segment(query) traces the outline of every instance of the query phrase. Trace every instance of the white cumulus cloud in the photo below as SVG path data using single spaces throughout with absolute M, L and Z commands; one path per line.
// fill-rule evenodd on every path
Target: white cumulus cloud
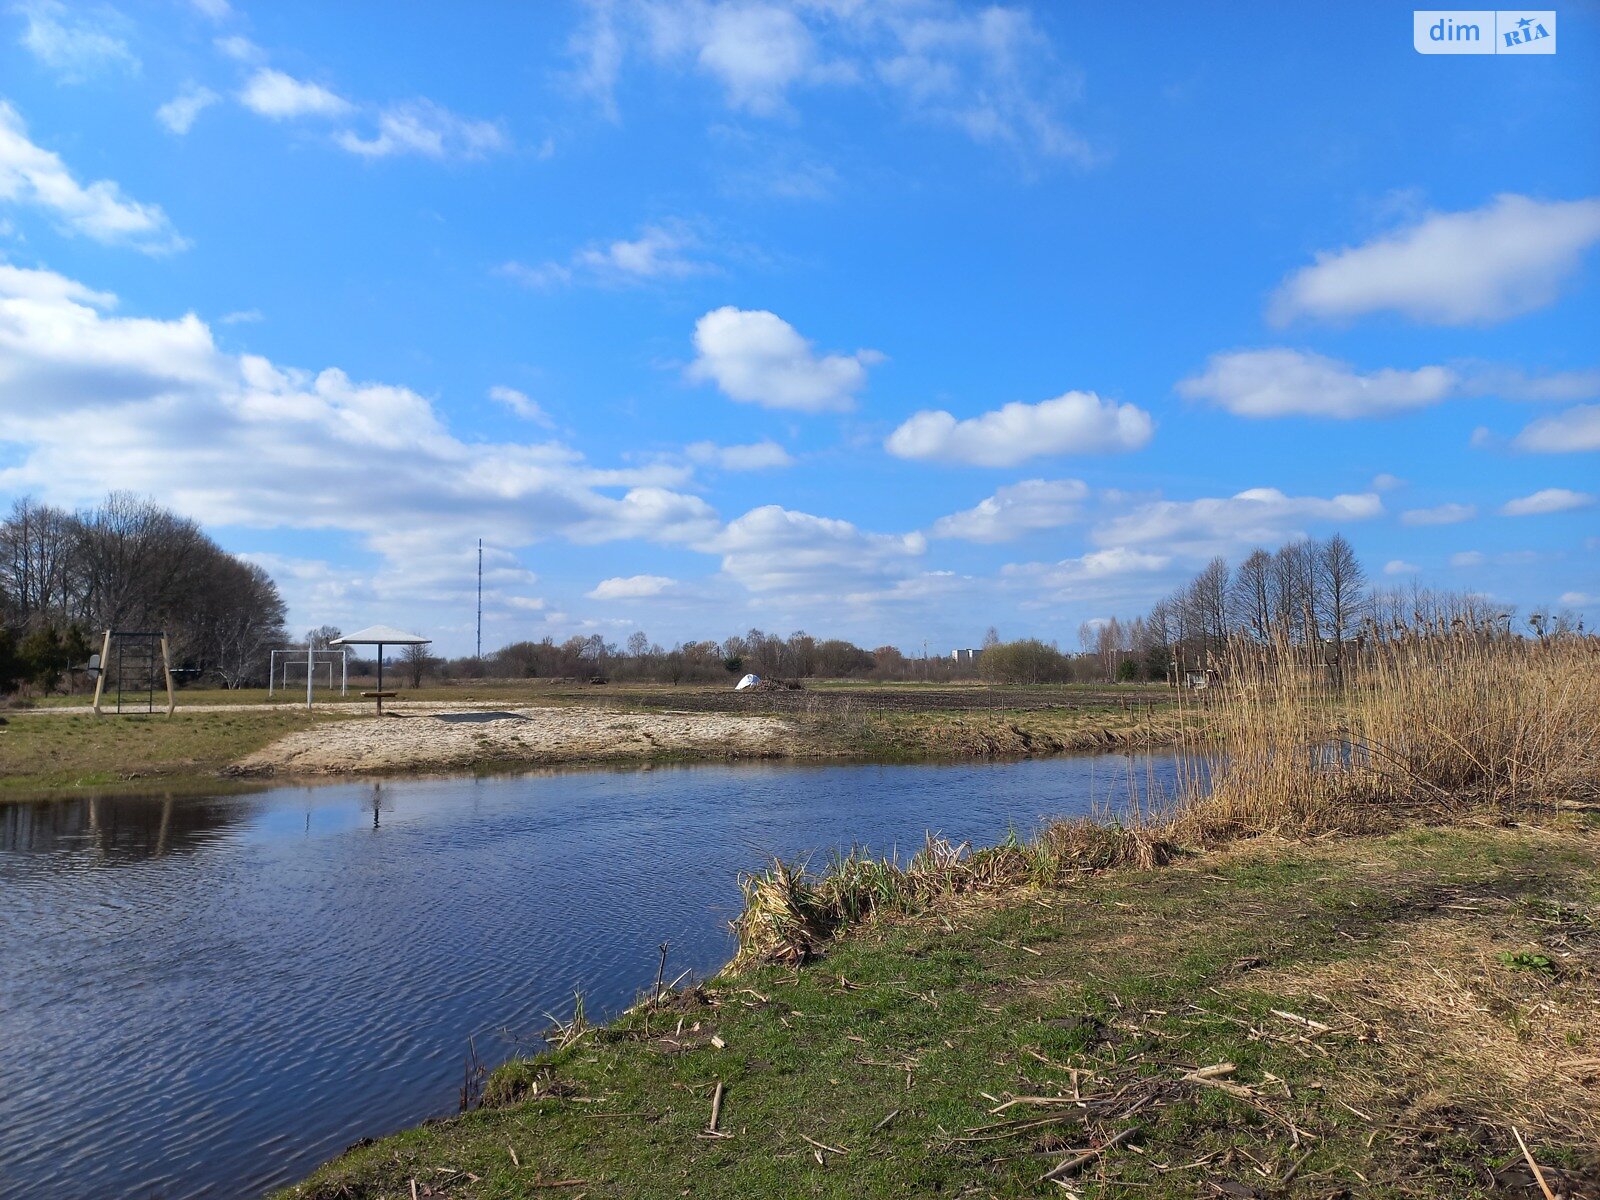
M 1178 391 L 1187 397 L 1212 403 L 1238 416 L 1265 418 L 1299 415 L 1347 419 L 1390 414 L 1432 405 L 1449 397 L 1458 381 L 1451 369 L 1432 365 L 1413 370 L 1382 369 L 1362 375 L 1343 362 L 1318 354 L 1281 347 L 1212 355 L 1203 373 L 1179 382 Z
M 1521 450 L 1543 453 L 1568 453 L 1600 450 L 1600 403 L 1576 406 L 1561 413 L 1540 418 L 1530 423 L 1512 439 L 1512 445 Z
M 893 535 L 863 531 L 850 522 L 767 505 L 747 512 L 697 548 L 722 554 L 722 571 L 752 592 L 802 594 L 824 597 L 873 590 L 908 574 L 926 549 L 926 539 L 920 534 Z
M 1089 487 L 1081 481 L 1073 479 L 1051 480 L 1033 479 L 1002 487 L 972 508 L 943 517 L 935 522 L 930 531 L 933 536 L 989 543 L 1008 541 L 1033 531 L 1056 528 L 1081 518 L 1083 501 L 1089 496 Z
M 999 577 L 1005 585 L 1034 592 L 1038 598 L 1024 607 L 1038 607 L 1046 603 L 1075 603 L 1090 600 L 1128 599 L 1148 592 L 1149 576 L 1165 571 L 1173 561 L 1169 555 L 1116 546 L 1053 562 L 1008 563 L 1002 566 Z
M 1508 516 L 1543 515 L 1577 510 L 1592 506 L 1597 498 L 1591 494 L 1563 488 L 1546 488 L 1533 493 L 1528 496 L 1513 499 L 1502 506 L 1501 512 Z
M 1103 400 L 1093 392 L 1072 391 L 1037 404 L 1013 402 L 974 418 L 959 420 L 946 410 L 919 411 L 892 432 L 884 445 L 890 453 L 902 458 L 934 460 L 993 467 L 1011 466 L 1033 457 L 1132 451 L 1144 446 L 1153 434 L 1154 422 L 1148 413 L 1132 404 Z
M 586 596 L 591 599 L 602 600 L 641 599 L 659 595 L 676 586 L 676 581 L 670 577 L 642 574 L 628 577 L 613 577 L 602 580 Z
M 265 67 L 253 74 L 239 94 L 240 102 L 261 116 L 279 120 L 308 116 L 333 118 L 345 116 L 353 110 L 352 104 L 329 89 L 317 83 L 299 80 L 279 70 Z
M 1429 214 L 1413 224 L 1362 245 L 1316 255 L 1316 262 L 1286 279 L 1268 306 L 1271 319 L 1280 324 L 1299 318 L 1341 320 L 1378 312 L 1397 312 L 1417 322 L 1439 325 L 1487 325 L 1550 305 L 1600 236 L 1600 197 L 1569 201 L 1545 201 L 1504 193 L 1477 210 Z
M 502 385 L 494 385 L 488 391 L 489 398 L 505 407 L 518 417 L 548 428 L 553 427 L 554 422 L 540 405 L 520 390 Z
M 179 135 L 187 134 L 202 111 L 216 102 L 221 98 L 208 87 L 190 85 L 172 99 L 160 106 L 156 112 L 157 119 L 170 131 Z
M 594 243 L 576 250 L 566 261 L 552 260 L 532 267 L 513 260 L 502 265 L 498 272 L 529 286 L 547 288 L 578 282 L 591 282 L 604 285 L 630 284 L 659 279 L 678 279 L 717 270 L 715 264 L 694 254 L 701 242 L 687 224 L 677 220 L 645 226 L 636 238 Z
M 1085 137 L 1064 121 L 1063 110 L 1081 91 L 1078 74 L 1057 61 L 1050 39 L 1024 7 L 974 7 L 938 0 L 888 4 L 839 3 L 791 4 L 760 0 L 691 0 L 669 5 L 643 0 L 591 4 L 587 18 L 572 40 L 575 84 L 599 103 L 608 117 L 618 119 L 617 84 L 633 61 L 698 74 L 717 83 L 728 107 L 751 114 L 796 119 L 795 94 L 809 88 L 854 89 L 880 97 L 914 119 L 958 131 L 978 143 L 1005 147 L 1027 155 L 1091 165 L 1100 158 Z
M 108 67 L 136 72 L 141 64 L 122 37 L 121 27 L 126 23 L 108 8 L 91 9 L 86 4 L 75 11 L 56 0 L 26 0 L 15 8 L 26 20 L 21 44 L 64 82 L 81 83 Z
M 1091 536 L 1100 545 L 1160 545 L 1198 555 L 1227 552 L 1254 544 L 1275 545 L 1306 534 L 1308 524 L 1335 525 L 1374 518 L 1383 512 L 1382 500 L 1376 493 L 1342 494 L 1330 498 L 1289 496 L 1277 488 L 1251 488 L 1229 497 L 1150 501 L 1138 504 L 1128 512 L 1111 518 L 1095 528 Z
M 1383 574 L 1391 576 L 1414 574 L 1420 572 L 1421 568 L 1416 564 L 1401 560 L 1389 560 L 1383 567 Z
M 187 243 L 175 233 L 164 211 L 157 205 L 140 203 L 124 195 L 118 184 L 107 179 L 80 185 L 58 155 L 31 142 L 19 112 L 7 102 L 0 99 L 0 203 L 24 204 L 46 210 L 63 230 L 109 244 L 125 244 L 152 254 L 182 249 Z
M 721 523 L 705 500 L 673 490 L 684 468 L 659 464 L 624 469 L 595 466 L 561 442 L 465 441 L 453 434 L 432 401 L 401 385 L 355 380 L 336 368 L 307 372 L 219 349 L 207 324 L 192 314 L 171 319 L 112 315 L 113 297 L 57 274 L 0 265 L 0 492 L 36 493 L 53 503 L 90 503 L 116 487 L 148 494 L 207 524 L 347 532 L 406 576 L 422 580 L 430 564 L 448 563 L 450 578 L 461 578 L 460 556 L 480 537 L 511 549 L 554 537 L 585 545 L 631 538 L 668 545 L 695 545 L 715 536 Z M 351 472 L 352 462 L 380 468 Z
M 789 409 L 803 412 L 848 411 L 866 382 L 867 368 L 884 360 L 875 350 L 859 350 L 852 354 L 821 354 L 791 325 L 772 312 L 724 306 L 702 316 L 696 324 L 693 340 L 698 355 L 687 370 L 691 380 L 714 383 L 729 399 L 777 409 Z
M 366 139 L 349 130 L 339 132 L 334 141 L 344 149 L 365 158 L 382 158 L 404 154 L 415 154 L 434 159 L 476 159 L 507 148 L 510 142 L 503 129 L 495 122 L 465 118 L 428 99 L 418 99 L 384 107 L 378 114 L 376 133 Z

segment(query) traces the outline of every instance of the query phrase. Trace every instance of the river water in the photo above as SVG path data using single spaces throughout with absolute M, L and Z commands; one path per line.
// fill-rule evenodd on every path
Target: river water
M 654 981 L 661 941 L 670 943 L 668 974 L 714 972 L 732 953 L 727 924 L 738 908 L 737 874 L 775 856 L 827 855 L 860 843 L 878 852 L 912 852 L 929 830 L 981 844 L 1034 829 L 1045 816 L 1083 814 L 1171 780 L 1171 759 L 1111 756 L 975 765 L 703 766 L 295 787 L 208 799 L 105 798 L 0 806 L 0 1197 L 252 1197 L 300 1177 L 351 1143 L 455 1110 L 470 1042 L 491 1066 L 535 1041 L 581 989 L 591 1020 L 616 1014 Z

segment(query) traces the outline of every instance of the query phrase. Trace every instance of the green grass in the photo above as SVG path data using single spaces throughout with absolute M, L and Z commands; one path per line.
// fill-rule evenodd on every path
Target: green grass
M 1077 1196 L 1428 1197 L 1445 1200 L 1513 1194 L 1521 1160 L 1508 1127 L 1517 1124 L 1554 1185 L 1575 1192 L 1598 1173 L 1594 1079 L 1563 1073 L 1558 1063 L 1600 1055 L 1593 1015 L 1600 888 L 1600 846 L 1593 835 L 1482 828 L 1408 831 L 1394 836 L 1242 850 L 1158 869 L 1091 876 L 1069 886 L 944 905 L 916 919 L 871 923 L 804 968 L 755 967 L 629 1015 L 561 1050 L 500 1068 L 488 1082 L 494 1104 L 354 1150 L 284 1195 L 321 1200 L 426 1197 L 747 1197 L 1034 1196 L 1066 1194 L 1039 1178 L 1053 1165 L 1132 1127 L 1137 1134 L 1066 1180 Z M 1496 954 L 1542 954 L 1562 962 L 1559 977 L 1504 968 Z M 1074 1084 L 1092 1106 L 1021 1104 L 994 1113 L 1012 1097 L 1071 1097 Z M 717 1083 L 725 1088 L 718 1137 L 704 1136 Z M 1210 1084 L 1182 1077 L 1225 1062 Z M 1451 1008 L 1464 987 L 1482 1008 Z
M 219 769 L 285 734 L 339 717 L 301 711 L 225 712 L 91 716 L 26 713 L 7 714 L 7 723 L 0 727 L 0 799 L 17 799 L 126 785 L 131 782 L 181 782 L 216 787 Z

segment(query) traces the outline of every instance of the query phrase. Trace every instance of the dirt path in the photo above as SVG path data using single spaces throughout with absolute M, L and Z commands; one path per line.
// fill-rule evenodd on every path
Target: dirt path
M 589 708 L 470 708 L 450 705 L 447 711 L 426 711 L 419 707 L 399 715 L 332 723 L 286 736 L 241 760 L 230 773 L 254 775 L 426 771 L 457 769 L 481 763 L 520 761 L 535 763 L 637 759 L 667 754 L 749 758 L 781 756 L 798 750 L 798 730 L 789 722 L 777 718 L 706 713 L 663 712 L 646 714 Z

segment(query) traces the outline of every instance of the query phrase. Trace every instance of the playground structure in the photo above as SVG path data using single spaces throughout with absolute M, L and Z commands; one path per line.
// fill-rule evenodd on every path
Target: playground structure
M 303 648 L 289 649 L 277 649 L 270 651 L 269 672 L 269 700 L 275 693 L 280 665 L 283 671 L 282 686 L 286 693 L 289 685 L 288 670 L 296 665 L 307 670 L 306 701 L 308 709 L 312 706 L 316 668 L 326 666 L 328 674 L 327 689 L 331 691 L 333 687 L 333 669 L 336 661 L 340 668 L 340 697 L 348 695 L 349 651 L 343 648 L 320 648 L 309 645 Z
M 131 712 L 155 713 L 158 672 L 166 698 L 165 713 L 170 716 L 176 708 L 169 642 L 164 631 L 106 630 L 100 653 L 90 667 L 96 685 L 91 709 L 97 716 L 103 714 L 102 703 L 105 695 L 107 674 L 115 670 L 115 713 Z M 143 709 L 135 707 L 139 694 L 143 692 Z

